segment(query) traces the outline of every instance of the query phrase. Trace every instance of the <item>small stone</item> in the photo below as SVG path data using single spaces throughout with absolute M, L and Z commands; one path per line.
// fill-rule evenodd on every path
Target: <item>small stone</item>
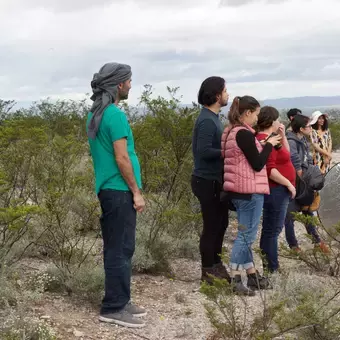
M 39 318 L 42 320 L 47 320 L 51 319 L 51 316 L 47 315 L 43 315 Z
M 83 337 L 84 335 L 84 333 L 80 331 L 76 330 L 74 330 L 73 335 L 76 337 Z

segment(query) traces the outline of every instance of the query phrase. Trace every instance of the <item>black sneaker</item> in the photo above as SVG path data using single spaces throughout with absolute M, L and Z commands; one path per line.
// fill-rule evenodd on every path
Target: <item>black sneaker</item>
M 107 314 L 103 314 L 99 316 L 99 320 L 103 322 L 115 324 L 126 327 L 131 328 L 141 328 L 145 326 L 145 323 L 139 319 L 135 317 L 124 309 L 122 311 L 114 313 Z
M 255 292 L 252 290 L 244 286 L 242 282 L 241 275 L 235 275 L 235 277 L 233 278 L 231 278 L 231 284 L 233 288 L 233 292 L 238 295 L 249 296 L 255 296 Z
M 258 271 L 255 272 L 257 273 L 249 274 L 247 275 L 248 279 L 247 285 L 250 289 L 255 290 L 271 289 L 273 288 L 268 278 L 265 277 L 260 275 Z

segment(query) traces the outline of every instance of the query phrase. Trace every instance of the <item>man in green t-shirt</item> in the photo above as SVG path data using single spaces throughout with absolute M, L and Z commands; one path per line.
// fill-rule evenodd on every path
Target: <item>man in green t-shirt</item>
M 141 191 L 142 184 L 139 160 L 135 151 L 133 135 L 125 113 L 118 108 L 119 101 L 127 99 L 131 85 L 131 69 L 129 65 L 114 63 L 107 63 L 95 74 L 91 83 L 93 94 L 91 98 L 94 102 L 87 119 L 87 131 L 91 154 L 93 161 L 95 177 L 95 190 L 100 202 L 102 213 L 100 220 L 102 232 L 104 251 L 105 291 L 99 319 L 104 322 L 113 323 L 128 327 L 142 327 L 146 324 L 138 318 L 147 315 L 145 310 L 131 303 L 130 299 L 131 271 L 131 260 L 135 250 L 136 212 L 142 212 L 145 204 Z

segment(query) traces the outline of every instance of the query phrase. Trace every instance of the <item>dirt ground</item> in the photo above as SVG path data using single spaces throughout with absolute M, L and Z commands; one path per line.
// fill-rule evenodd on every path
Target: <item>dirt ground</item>
M 32 315 L 46 322 L 57 333 L 58 339 L 67 340 L 75 339 L 90 340 L 133 340 L 137 339 L 162 340 L 174 340 L 178 339 L 189 340 L 211 340 L 213 330 L 205 313 L 204 305 L 207 301 L 204 295 L 199 292 L 200 282 L 200 262 L 181 259 L 172 262 L 174 277 L 142 275 L 133 276 L 132 287 L 133 301 L 147 309 L 146 328 L 131 330 L 116 326 L 103 323 L 98 320 L 99 305 L 97 309 L 89 304 L 80 303 L 73 298 L 66 295 L 44 293 L 44 298 L 36 306 L 32 307 Z M 46 263 L 41 261 L 29 260 L 29 275 L 34 271 L 45 271 Z M 249 298 L 249 303 L 252 307 L 250 313 L 255 314 L 261 307 L 261 300 L 259 295 Z M 230 249 L 233 240 L 236 235 L 236 228 L 232 224 L 226 236 L 226 246 Z M 289 260 L 282 259 L 282 264 L 287 268 L 297 265 Z M 305 231 L 303 226 L 298 224 L 297 233 L 301 239 Z M 301 246 L 307 248 L 312 246 L 306 239 Z M 261 262 L 258 257 L 256 261 L 261 271 Z M 27 266 L 27 259 L 20 265 Z M 280 242 L 284 242 L 283 234 Z M 298 270 L 295 266 L 294 270 Z
M 204 303 L 207 302 L 204 296 L 198 291 L 200 283 L 200 263 L 196 261 L 183 260 L 179 259 L 172 264 L 175 277 L 139 275 L 133 277 L 132 288 L 134 302 L 146 308 L 148 312 L 146 319 L 146 327 L 142 329 L 130 330 L 117 326 L 105 324 L 98 321 L 98 308 L 78 302 L 69 296 L 45 293 L 43 301 L 32 308 L 32 316 L 39 318 L 48 324 L 56 331 L 58 339 L 67 340 L 75 339 L 90 340 L 133 340 L 137 339 L 160 340 L 212 340 L 212 328 L 205 314 Z M 312 246 L 308 240 L 304 239 L 305 229 L 301 224 L 296 223 L 297 237 L 301 240 L 301 248 L 308 248 Z M 46 269 L 46 263 L 38 261 L 29 260 L 29 267 L 32 272 Z M 226 245 L 229 249 L 236 234 L 236 228 L 231 225 L 226 236 Z M 249 301 L 253 307 L 250 312 L 255 313 L 260 306 L 260 296 L 249 297 Z M 285 259 L 281 259 L 281 265 L 287 269 L 292 267 L 297 271 L 296 263 Z M 336 153 L 334 158 L 334 162 L 340 161 L 340 153 Z M 284 232 L 280 237 L 280 242 L 285 243 Z M 261 261 L 257 259 L 259 266 Z

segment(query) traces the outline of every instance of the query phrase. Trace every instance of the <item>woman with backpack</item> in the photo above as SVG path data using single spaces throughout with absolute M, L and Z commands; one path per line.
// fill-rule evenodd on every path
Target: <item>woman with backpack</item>
M 234 97 L 228 116 L 230 125 L 224 131 L 222 137 L 222 155 L 224 159 L 224 181 L 223 188 L 227 193 L 229 198 L 236 209 L 238 221 L 238 233 L 232 249 L 231 258 L 231 273 L 233 290 L 236 294 L 247 295 L 255 295 L 254 289 L 265 289 L 270 287 L 268 279 L 260 275 L 255 268 L 251 246 L 256 238 L 263 207 L 264 195 L 269 193 L 269 187 L 266 169 L 266 162 L 274 146 L 279 144 L 282 136 L 270 136 L 263 145 L 255 138 L 255 130 L 251 127 L 256 124 L 258 115 L 260 111 L 260 103 L 252 96 Z M 242 284 L 241 275 L 241 270 L 246 270 L 248 279 L 247 288 Z
M 283 228 L 287 210 L 290 199 L 294 199 L 296 194 L 295 184 L 296 174 L 295 170 L 290 158 L 290 147 L 285 135 L 285 128 L 283 124 L 280 124 L 278 110 L 270 106 L 266 106 L 261 108 L 256 127 L 257 133 L 256 137 L 261 142 L 265 140 L 274 133 L 278 133 L 282 138 L 281 143 L 273 148 L 268 158 L 266 167 L 269 180 L 270 194 L 264 196 L 263 218 L 260 244 L 260 248 L 264 256 L 263 266 L 270 272 L 274 272 L 279 269 L 278 252 L 278 238 Z
M 311 126 L 309 117 L 302 115 L 296 115 L 293 119 L 291 125 L 292 131 L 287 131 L 287 137 L 290 147 L 291 159 L 297 174 L 297 183 L 299 183 L 299 178 L 302 178 L 303 172 L 308 171 L 308 167 L 313 166 L 313 161 L 309 151 L 309 146 L 308 139 L 311 133 Z M 294 226 L 294 219 L 292 213 L 301 211 L 304 215 L 313 217 L 315 215 L 308 210 L 306 211 L 302 211 L 303 206 L 299 203 L 298 199 L 294 199 L 289 203 L 285 221 L 285 229 L 286 239 L 290 248 L 298 252 L 301 251 L 295 235 Z M 306 223 L 305 226 L 307 232 L 312 238 L 315 245 L 319 246 L 322 251 L 326 253 L 329 252 L 327 245 L 322 241 L 318 233 L 314 224 L 310 223 Z

